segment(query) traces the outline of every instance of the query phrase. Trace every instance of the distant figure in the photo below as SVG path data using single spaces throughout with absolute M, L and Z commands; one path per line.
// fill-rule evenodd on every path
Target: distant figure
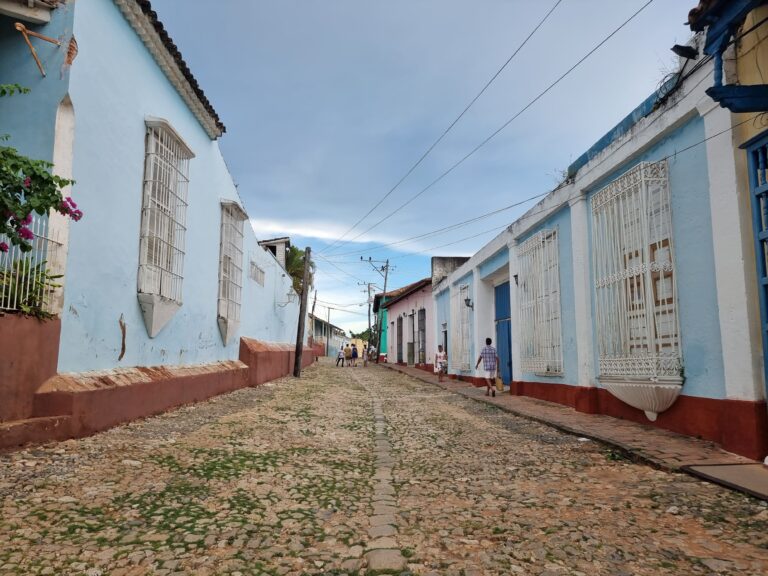
M 434 371 L 438 374 L 438 378 L 439 382 L 443 382 L 443 375 L 447 373 L 447 354 L 443 349 L 443 345 L 438 345 L 438 350 L 435 356 L 435 366 Z
M 337 366 L 338 368 L 340 361 L 343 368 L 344 364 L 344 351 L 343 347 L 340 347 L 337 355 L 336 368 Z
M 355 344 L 353 344 L 352 347 L 351 358 L 352 356 L 352 363 L 353 367 L 356 367 L 357 365 L 358 354 L 358 350 Z
M 350 344 L 347 344 L 344 350 L 345 364 L 347 366 L 351 366 L 352 360 L 352 350 L 349 345 Z
M 487 388 L 485 396 L 491 395 L 495 397 L 495 379 L 498 373 L 498 369 L 499 363 L 497 353 L 495 348 L 491 346 L 492 342 L 491 338 L 486 338 L 486 346 L 482 349 L 475 368 L 478 369 L 481 361 L 483 362 L 483 370 L 479 371 L 479 375 L 485 379 Z

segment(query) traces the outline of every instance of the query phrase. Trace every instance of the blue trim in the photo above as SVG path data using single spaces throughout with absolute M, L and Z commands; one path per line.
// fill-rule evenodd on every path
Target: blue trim
M 676 74 L 666 82 L 601 138 L 591 147 L 568 167 L 567 176 L 572 177 L 593 158 L 602 152 L 616 140 L 625 135 L 639 121 L 653 112 L 660 100 L 668 95 L 676 86 L 680 75 Z
M 768 110 L 768 85 L 734 85 L 730 84 L 710 87 L 705 92 L 722 107 L 726 108 L 735 113 L 762 112 Z
M 766 216 L 762 211 L 768 209 L 768 185 L 758 183 L 758 170 L 762 169 L 765 174 L 768 152 L 768 131 L 765 131 L 747 150 L 748 158 L 750 187 L 752 196 L 752 210 L 759 298 L 760 302 L 761 326 L 761 333 L 763 344 L 763 351 L 766 392 L 768 393 L 768 364 L 765 360 L 768 356 L 768 272 L 763 254 L 768 244 L 764 234 L 763 222 Z M 761 202 L 761 198 L 766 202 L 764 206 Z M 762 148 L 762 155 L 759 153 Z

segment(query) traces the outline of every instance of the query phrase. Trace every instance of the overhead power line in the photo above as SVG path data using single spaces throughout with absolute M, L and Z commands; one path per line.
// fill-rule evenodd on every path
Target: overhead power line
M 353 241 L 374 229 L 410 204 L 446 177 L 488 143 L 511 124 L 515 120 L 535 104 L 597 51 L 656 0 L 649 0 L 619 26 L 610 33 L 565 72 L 521 109 L 477 145 L 469 152 L 443 172 L 433 181 L 391 212 L 366 229 L 350 239 L 343 242 L 340 245 Z
M 675 151 L 658 160 L 661 161 L 673 159 L 707 142 L 712 139 L 728 133 L 741 126 L 754 121 L 763 116 L 768 116 L 766 113 L 759 113 L 742 121 L 683 148 Z M 402 258 L 415 255 L 427 253 L 437 249 L 457 244 L 492 232 L 496 232 L 509 227 L 514 223 L 494 227 L 454 241 L 415 252 L 390 257 L 390 259 Z M 573 199 L 580 195 L 582 192 L 578 190 L 553 206 L 543 207 L 525 214 L 521 218 L 527 219 L 545 212 L 551 213 L 556 211 Z M 550 194 L 547 192 L 539 196 Z
M 460 222 L 401 240 L 388 243 L 378 244 L 378 248 L 366 249 L 365 252 L 379 251 L 384 248 L 407 243 L 454 230 L 498 214 L 547 195 L 552 191 L 546 191 L 513 203 L 508 205 Z M 330 255 L 324 259 L 330 262 L 329 258 L 360 254 L 362 250 L 346 252 Z
M 563 0 L 558 0 L 554 5 L 539 22 L 512 54 L 487 82 L 462 111 L 432 144 L 428 148 L 388 192 L 343 234 L 331 244 L 323 249 L 323 251 L 332 249 L 336 244 L 340 242 L 362 222 L 392 194 L 428 156 L 432 151 L 456 125 L 522 49 L 556 9 L 561 4 Z

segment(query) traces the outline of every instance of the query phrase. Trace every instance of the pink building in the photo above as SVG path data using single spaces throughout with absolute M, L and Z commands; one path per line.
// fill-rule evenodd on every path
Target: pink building
M 426 278 L 398 290 L 399 294 L 382 305 L 387 311 L 389 324 L 388 329 L 388 362 L 413 366 L 432 371 L 436 349 L 434 330 L 434 314 L 431 278 Z

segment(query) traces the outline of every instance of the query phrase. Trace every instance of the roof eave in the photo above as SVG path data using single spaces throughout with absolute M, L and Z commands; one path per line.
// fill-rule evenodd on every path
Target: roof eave
M 149 0 L 114 0 L 126 19 L 150 52 L 171 83 L 180 95 L 210 138 L 214 140 L 222 136 L 226 129 L 187 66 L 175 45 L 152 9 Z

